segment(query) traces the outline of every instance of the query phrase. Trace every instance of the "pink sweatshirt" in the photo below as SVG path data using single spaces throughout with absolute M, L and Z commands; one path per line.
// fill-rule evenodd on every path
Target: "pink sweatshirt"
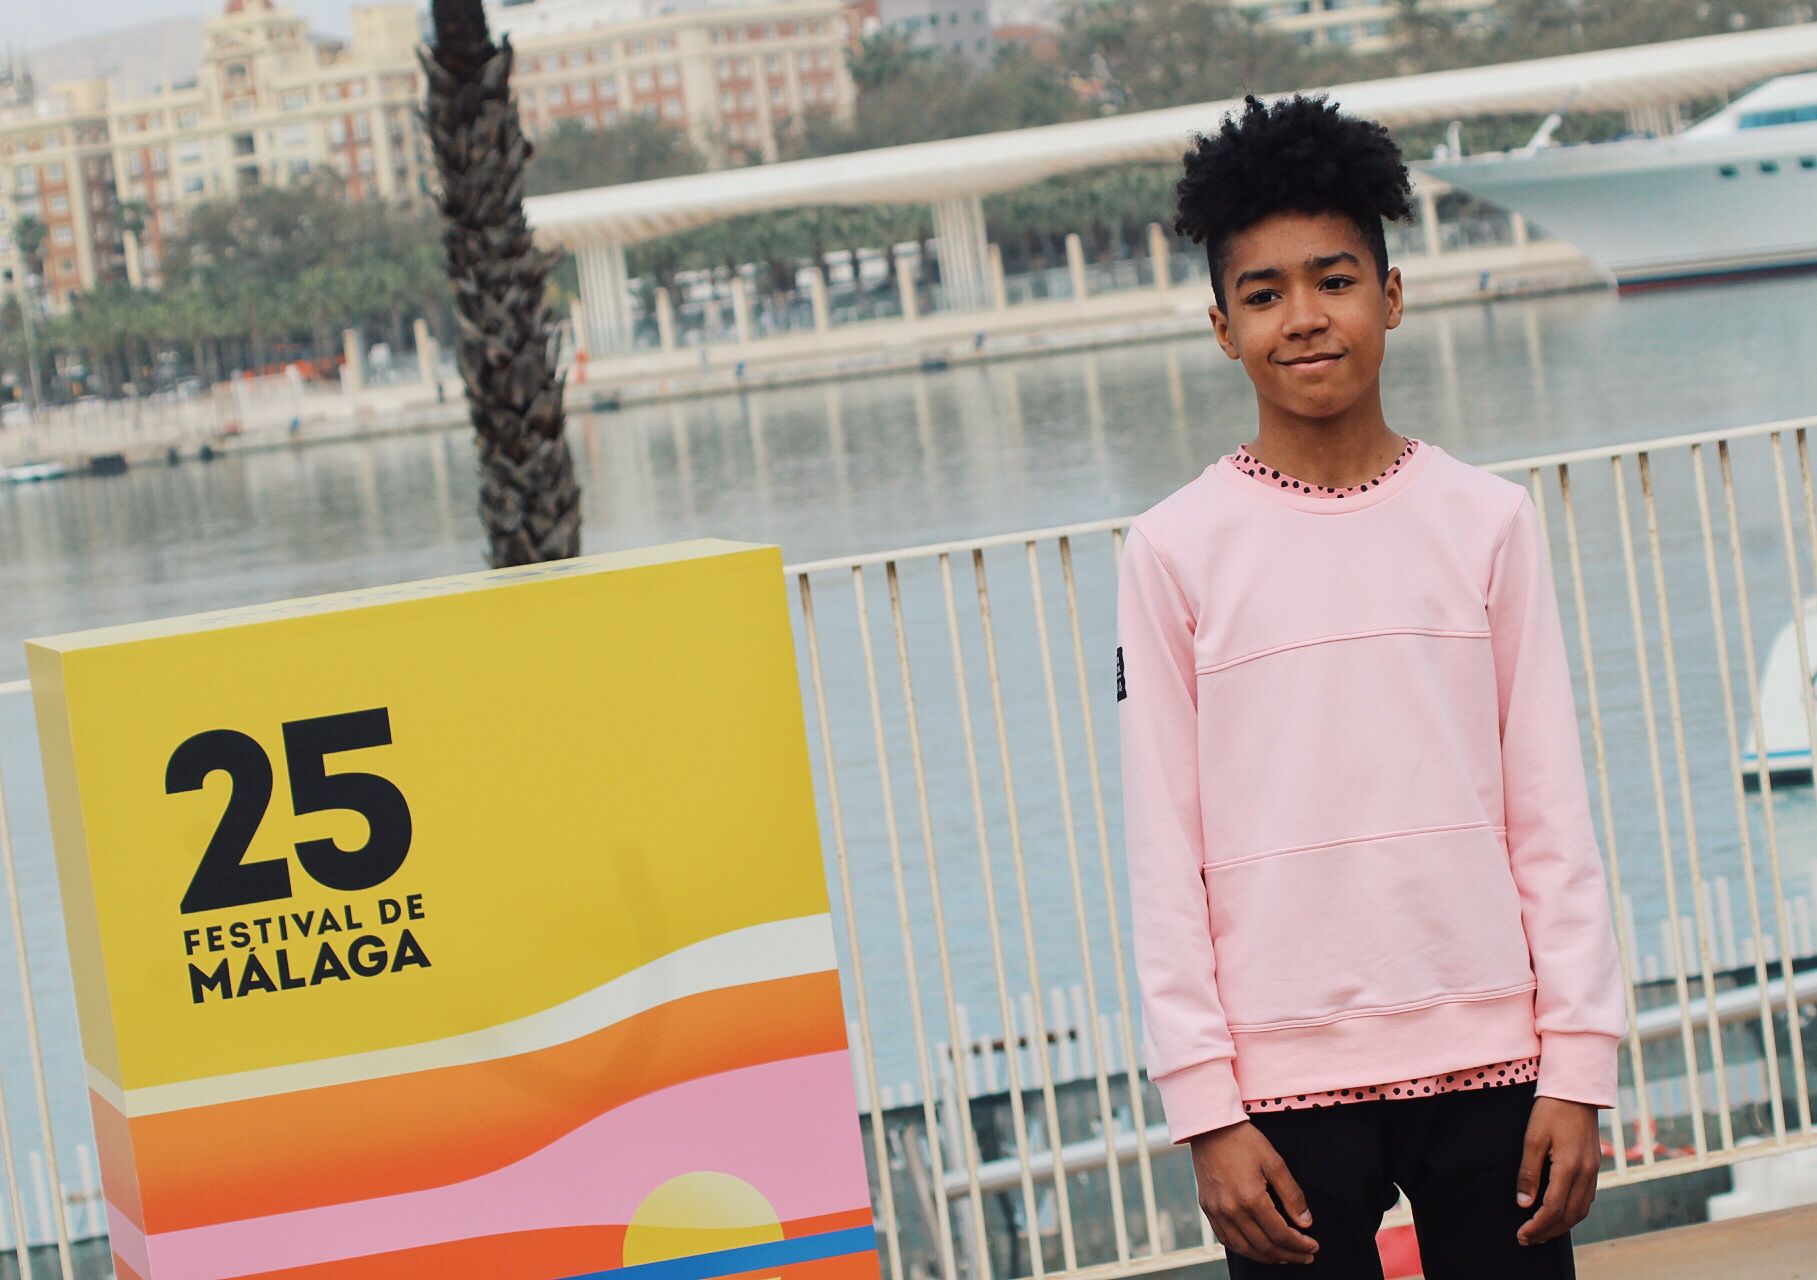
M 1244 1118 L 1243 1103 L 1540 1055 L 1538 1093 L 1612 1106 L 1619 1040 L 1626 1030 L 1623 984 L 1589 807 L 1565 646 L 1537 513 L 1524 487 L 1464 463 L 1429 441 L 1365 490 L 1335 498 L 1260 484 L 1226 456 L 1132 521 L 1122 554 L 1117 617 L 1119 707 L 1127 853 L 1146 1059 L 1175 1142 Z

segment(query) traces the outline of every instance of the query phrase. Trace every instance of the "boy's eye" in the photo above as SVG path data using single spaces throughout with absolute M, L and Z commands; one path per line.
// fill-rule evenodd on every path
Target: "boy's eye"
M 1259 305 L 1273 295 L 1276 291 L 1263 289 L 1249 295 L 1245 300 L 1249 305 Z M 1352 278 L 1340 275 L 1333 275 L 1320 280 L 1322 285 L 1336 282 L 1341 285 L 1354 283 Z

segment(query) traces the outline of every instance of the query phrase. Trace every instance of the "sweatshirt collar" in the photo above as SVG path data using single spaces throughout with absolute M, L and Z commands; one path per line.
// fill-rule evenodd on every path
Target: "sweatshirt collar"
M 1339 515 L 1376 505 L 1409 486 L 1426 467 L 1432 456 L 1440 451 L 1437 445 L 1423 438 L 1415 437 L 1417 444 L 1406 464 L 1361 492 L 1337 497 L 1316 495 L 1287 488 L 1275 488 L 1236 468 L 1234 453 L 1224 454 L 1207 468 L 1233 487 L 1259 501 L 1269 502 L 1318 515 Z

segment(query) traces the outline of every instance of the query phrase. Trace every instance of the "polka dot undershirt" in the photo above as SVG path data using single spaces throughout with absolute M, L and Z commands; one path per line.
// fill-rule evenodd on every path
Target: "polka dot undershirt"
M 1242 1104 L 1246 1113 L 1320 1107 L 1349 1102 L 1403 1099 L 1510 1084 L 1538 1079 L 1539 1057 L 1523 1058 L 1355 1088 L 1329 1090 L 1270 1099 L 1244 1100 Z
M 1239 445 L 1231 456 L 1239 469 L 1274 487 L 1293 490 L 1311 496 L 1339 499 L 1361 493 L 1379 484 L 1409 461 L 1418 444 L 1418 440 L 1406 436 L 1406 444 L 1397 458 L 1373 478 L 1357 485 L 1341 487 L 1317 485 L 1302 481 L 1257 460 L 1244 445 Z

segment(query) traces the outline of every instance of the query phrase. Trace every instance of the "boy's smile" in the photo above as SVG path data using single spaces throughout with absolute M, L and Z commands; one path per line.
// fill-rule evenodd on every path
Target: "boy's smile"
M 1257 392 L 1261 435 L 1318 424 L 1323 433 L 1337 429 L 1359 441 L 1386 430 L 1380 403 L 1379 376 L 1387 329 L 1398 326 L 1403 311 L 1399 268 L 1390 268 L 1386 283 L 1380 282 L 1374 255 L 1351 219 L 1336 213 L 1281 212 L 1271 215 L 1231 236 L 1226 257 L 1226 313 L 1214 302 L 1208 311 L 1220 346 L 1230 358 L 1241 360 Z

